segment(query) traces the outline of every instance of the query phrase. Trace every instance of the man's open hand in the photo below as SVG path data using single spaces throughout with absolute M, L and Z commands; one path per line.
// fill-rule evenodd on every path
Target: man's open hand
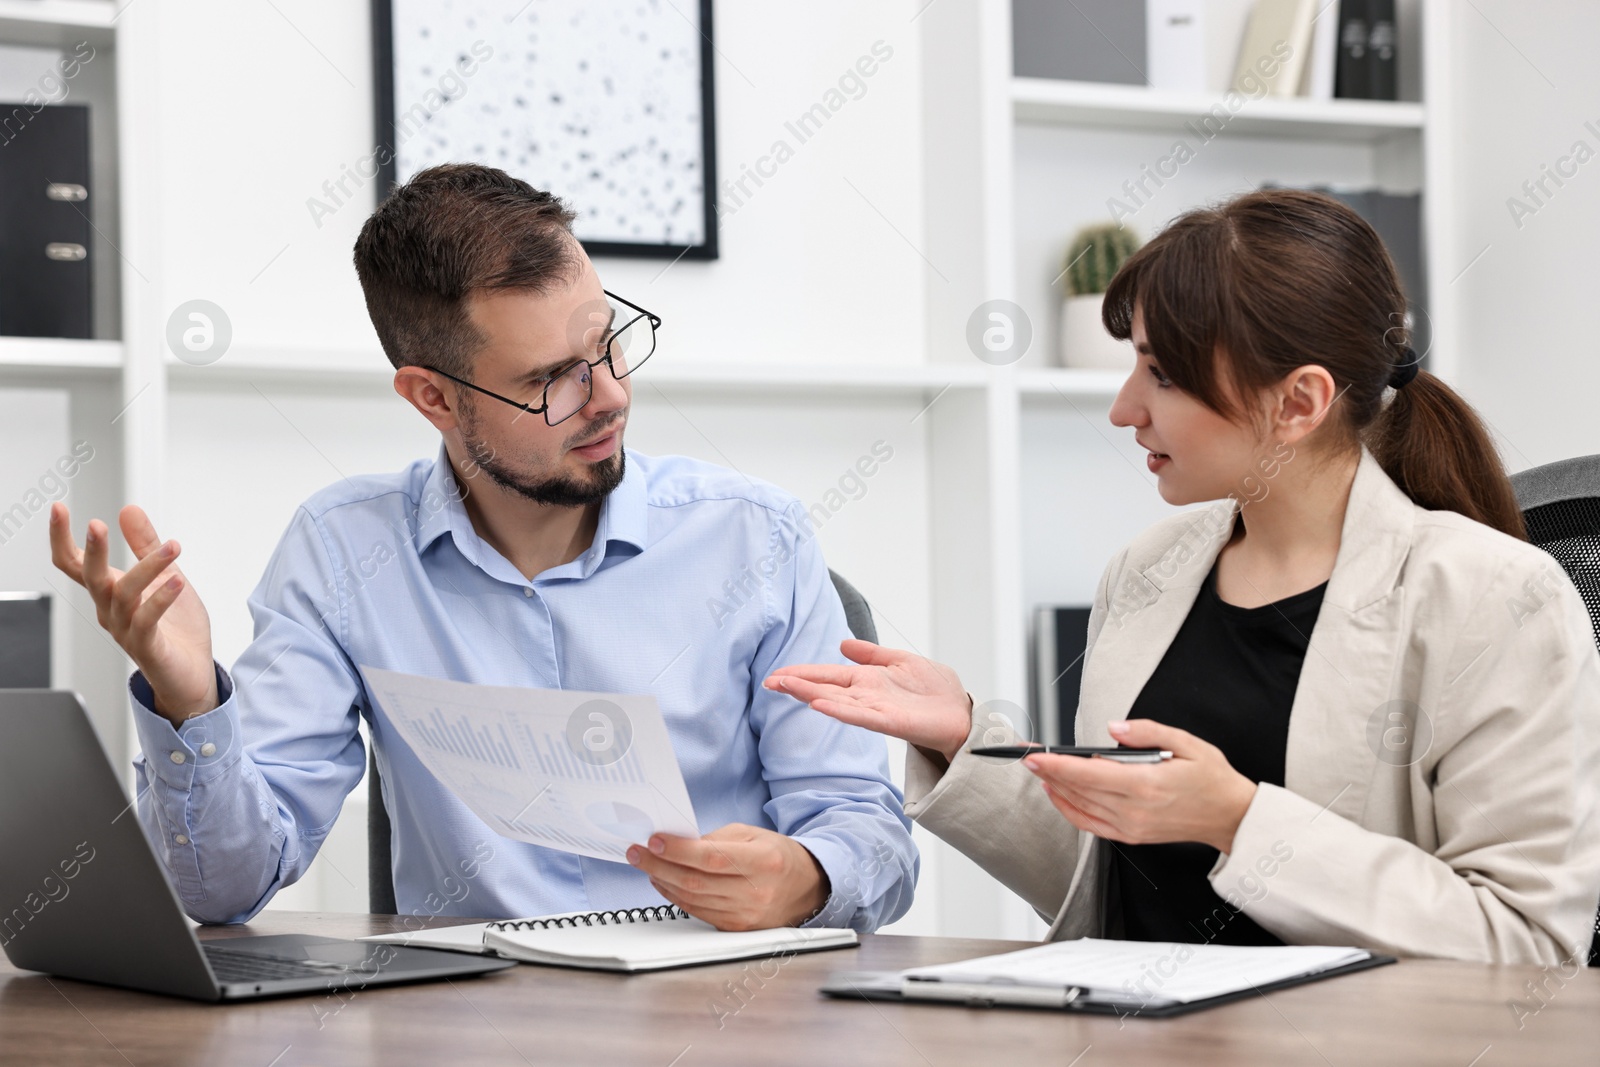
M 126 573 L 109 565 L 110 531 L 98 518 L 88 522 L 84 548 L 80 550 L 73 539 L 67 506 L 59 501 L 51 506 L 49 526 L 53 565 L 87 590 L 95 605 L 98 621 L 141 670 L 153 693 L 154 710 L 178 726 L 186 719 L 219 706 L 208 613 L 176 562 L 182 550 L 176 541 L 161 541 L 144 510 L 131 504 L 122 509 L 118 517 L 125 540 L 138 561 Z
M 797 841 L 775 832 L 743 824 L 730 824 L 697 839 L 658 834 L 649 838 L 648 847 L 630 846 L 627 861 L 645 872 L 661 895 L 688 913 L 723 930 L 748 930 L 798 925 L 822 908 L 830 890 L 828 878 L 810 852 Z

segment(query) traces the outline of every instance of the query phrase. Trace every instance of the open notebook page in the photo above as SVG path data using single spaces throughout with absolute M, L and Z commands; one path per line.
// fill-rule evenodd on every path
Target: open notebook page
M 739 932 L 721 931 L 697 919 L 681 919 L 669 922 L 534 930 L 490 929 L 484 936 L 485 944 L 503 956 L 531 962 L 622 971 L 645 970 L 854 945 L 859 940 L 854 930 L 831 928 L 779 928 Z
M 483 936 L 490 923 L 476 923 L 365 936 L 357 940 L 489 955 L 483 943 Z M 578 912 L 569 912 L 538 917 L 545 920 L 576 917 L 586 913 Z

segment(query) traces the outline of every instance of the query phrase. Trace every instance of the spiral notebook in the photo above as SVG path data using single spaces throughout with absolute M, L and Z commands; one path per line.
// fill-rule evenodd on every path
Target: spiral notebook
M 493 955 L 539 964 L 627 972 L 636 972 L 855 946 L 859 940 L 853 929 L 784 927 L 749 931 L 721 931 L 671 905 L 575 913 L 371 936 L 361 940 Z

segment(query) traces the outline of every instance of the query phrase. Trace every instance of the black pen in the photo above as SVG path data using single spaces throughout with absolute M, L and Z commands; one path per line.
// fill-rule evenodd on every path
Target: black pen
M 1063 746 L 1049 746 L 1033 744 L 1018 745 L 980 746 L 968 750 L 974 755 L 1015 760 L 1034 754 L 1068 755 L 1101 758 L 1123 763 L 1157 763 L 1174 758 L 1171 751 L 1151 748 Z

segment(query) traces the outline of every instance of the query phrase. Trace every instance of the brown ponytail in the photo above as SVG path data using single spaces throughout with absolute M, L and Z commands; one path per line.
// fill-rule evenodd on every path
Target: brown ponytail
M 1368 446 L 1391 479 L 1419 506 L 1436 510 L 1452 510 L 1526 541 L 1526 528 L 1509 479 L 1480 418 L 1473 409 L 1441 379 L 1424 371 L 1397 393 L 1365 435 Z
M 1130 340 L 1135 302 L 1140 306 L 1146 335 L 1166 378 L 1216 412 L 1242 422 L 1247 412 L 1225 394 L 1217 369 L 1220 356 L 1245 403 L 1298 367 L 1312 363 L 1328 369 L 1338 388 L 1338 416 L 1325 428 L 1354 447 L 1363 440 L 1390 478 L 1420 507 L 1453 511 L 1524 540 L 1523 520 L 1503 466 L 1481 418 L 1453 389 L 1424 369 L 1383 403 L 1395 365 L 1410 358 L 1405 296 L 1392 260 L 1372 227 L 1347 205 L 1320 193 L 1274 188 L 1245 194 L 1211 208 L 1193 210 L 1177 218 L 1126 262 L 1107 288 L 1102 315 L 1105 328 L 1118 339 Z

